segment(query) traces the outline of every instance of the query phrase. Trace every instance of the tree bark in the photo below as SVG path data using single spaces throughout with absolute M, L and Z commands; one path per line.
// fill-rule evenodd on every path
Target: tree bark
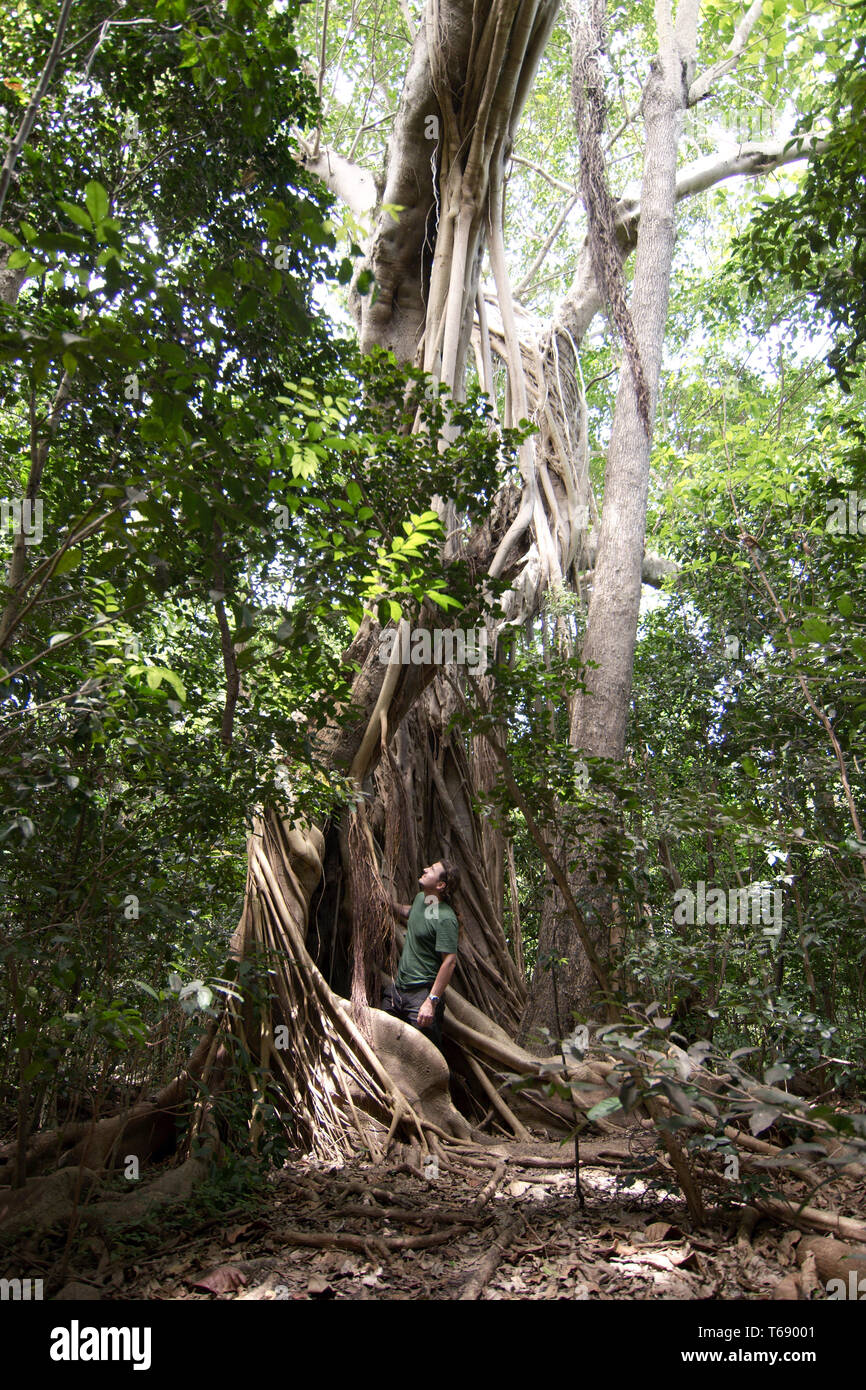
M 668 0 L 658 0 L 656 8 L 661 50 L 651 67 L 642 102 L 646 137 L 633 287 L 629 306 L 648 399 L 646 419 L 630 364 L 622 367 L 605 473 L 605 490 L 582 656 L 585 665 L 584 688 L 577 691 L 572 710 L 570 740 L 578 755 L 621 761 L 625 750 L 641 592 L 652 433 L 667 312 L 675 233 L 677 149 L 688 92 L 683 75 L 693 67 L 693 51 L 681 47 L 688 35 L 676 35 Z M 579 942 L 554 893 L 546 905 L 539 933 L 539 958 L 565 962 L 535 970 L 523 1022 L 523 1034 L 540 1027 L 568 1029 L 574 1013 L 594 1008 L 598 989 Z M 580 861 L 570 877 L 572 892 L 592 923 L 593 944 L 606 969 L 616 970 L 610 955 L 612 908 L 610 890 L 598 880 L 599 848 L 604 839 L 603 817 L 598 811 L 588 814 L 578 838 Z M 560 863 L 569 860 L 569 844 L 559 843 Z

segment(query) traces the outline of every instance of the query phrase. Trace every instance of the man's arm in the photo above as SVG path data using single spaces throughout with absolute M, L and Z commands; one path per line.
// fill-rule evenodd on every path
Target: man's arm
M 392 902 L 391 907 L 392 913 L 398 920 L 407 921 L 411 911 L 411 905 L 405 904 L 399 904 Z
M 450 953 L 443 956 L 440 967 L 430 994 L 421 1006 L 418 1012 L 418 1021 L 421 1026 L 427 1026 L 433 1021 L 436 1004 L 430 1001 L 433 995 L 440 999 L 447 988 L 455 969 L 457 961 L 457 953 Z

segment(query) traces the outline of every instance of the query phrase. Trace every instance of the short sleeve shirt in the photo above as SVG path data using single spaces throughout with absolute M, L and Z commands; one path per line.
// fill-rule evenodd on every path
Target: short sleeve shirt
M 442 956 L 457 952 L 459 929 L 456 915 L 451 907 L 430 895 L 430 901 L 425 903 L 425 894 L 419 891 L 412 905 L 407 924 L 406 937 L 395 981 L 399 988 L 431 984 L 439 971 Z

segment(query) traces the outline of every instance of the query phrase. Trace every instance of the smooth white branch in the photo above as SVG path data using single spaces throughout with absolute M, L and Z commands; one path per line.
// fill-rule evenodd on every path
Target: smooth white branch
M 313 146 L 296 136 L 302 163 L 305 168 L 319 177 L 329 190 L 344 202 L 355 217 L 361 219 L 372 211 L 377 201 L 377 192 L 375 180 L 372 174 L 361 166 L 353 163 L 329 148 L 320 146 L 318 152 L 314 152 Z
M 732 177 L 758 177 L 783 166 L 821 153 L 827 146 L 827 139 L 810 135 L 793 139 L 744 144 L 729 154 L 723 155 L 716 153 L 691 162 L 679 171 L 676 178 L 676 202 L 697 195 Z M 585 244 L 579 255 L 577 273 L 568 292 L 553 315 L 552 327 L 566 326 L 578 345 L 594 315 L 602 308 L 601 297 L 595 284 L 589 255 Z M 621 250 L 624 258 L 633 250 L 640 213 L 639 185 L 628 185 L 617 202 L 616 210 Z
M 698 77 L 691 85 L 689 91 L 689 106 L 692 106 L 707 96 L 718 81 L 736 66 L 756 24 L 762 13 L 764 0 L 753 0 L 752 4 L 736 28 L 727 57 L 714 64 Z

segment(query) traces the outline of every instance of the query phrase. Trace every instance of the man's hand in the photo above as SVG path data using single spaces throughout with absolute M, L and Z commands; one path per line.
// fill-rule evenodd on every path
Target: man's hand
M 435 1010 L 435 1006 L 428 997 L 419 1008 L 417 1017 L 419 1026 L 425 1028 L 431 1026 L 434 1020 Z
M 411 911 L 411 905 L 407 904 L 398 904 L 391 901 L 391 910 L 393 914 L 398 920 L 407 921 Z

